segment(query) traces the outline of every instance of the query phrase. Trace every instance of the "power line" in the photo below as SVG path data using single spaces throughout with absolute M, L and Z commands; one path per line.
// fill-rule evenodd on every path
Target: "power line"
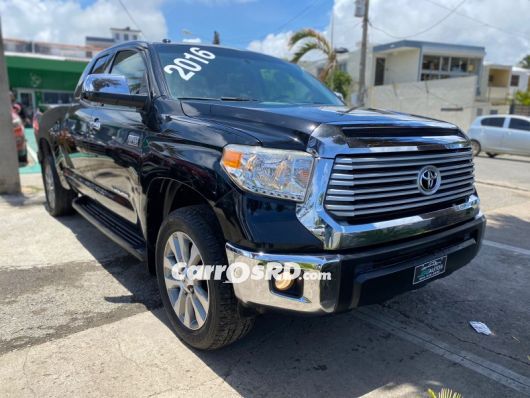
M 494 29 L 504 33 L 510 35 L 523 38 L 528 40 L 530 35 L 529 34 L 525 34 L 521 32 L 513 32 L 497 26 L 491 24 L 474 17 L 470 16 L 465 13 L 461 12 L 455 12 L 455 14 L 466 18 L 470 20 L 480 24 L 486 27 Z M 432 0 L 423 0 L 425 1 L 442 8 L 447 9 L 451 9 L 444 5 Z
M 118 0 L 119 3 L 128 16 L 129 18 L 136 27 L 136 28 L 142 32 L 143 36 L 147 39 L 147 37 L 144 31 L 143 31 L 139 25 L 135 20 L 125 5 L 122 1 L 123 0 Z
M 319 3 L 324 0 L 313 0 L 310 4 L 305 7 L 287 21 L 283 23 L 275 29 L 272 29 L 271 32 L 275 32 L 280 31 L 286 27 L 294 21 L 303 15 L 312 8 Z M 237 40 L 243 40 L 252 37 L 250 36 L 241 36 L 237 37 L 227 37 L 227 39 L 232 41 Z M 263 40 L 271 33 L 266 33 L 256 40 Z
M 374 29 L 379 31 L 393 38 L 398 39 L 405 39 L 417 36 L 427 32 L 438 26 L 446 20 L 452 15 L 464 4 L 466 0 L 463 0 L 453 8 L 442 18 L 429 27 L 418 32 L 414 34 L 405 36 L 398 36 L 388 32 L 379 27 L 375 26 L 370 21 L 370 26 Z

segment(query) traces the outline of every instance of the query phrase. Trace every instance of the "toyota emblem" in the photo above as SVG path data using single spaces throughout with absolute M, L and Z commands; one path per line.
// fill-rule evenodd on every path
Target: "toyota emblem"
M 430 165 L 422 168 L 418 174 L 417 183 L 419 190 L 425 195 L 431 195 L 437 192 L 440 186 L 441 182 L 441 178 L 439 170 L 434 166 Z

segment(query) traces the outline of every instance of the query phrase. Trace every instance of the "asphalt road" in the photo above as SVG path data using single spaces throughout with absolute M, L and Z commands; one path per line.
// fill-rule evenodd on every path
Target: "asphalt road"
M 496 159 L 480 158 L 476 160 L 478 188 L 488 220 L 486 241 L 478 257 L 467 267 L 420 290 L 402 295 L 380 305 L 366 307 L 350 313 L 322 318 L 305 318 L 270 314 L 259 318 L 253 331 L 243 340 L 220 351 L 206 353 L 193 350 L 181 343 L 170 330 L 159 300 L 155 281 L 138 261 L 128 255 L 77 215 L 54 220 L 44 211 L 38 177 L 24 176 L 26 198 L 3 198 L 0 202 L 0 254 L 0 397 L 51 396 L 250 396 L 310 396 L 427 397 L 427 389 L 451 388 L 467 397 L 511 397 L 530 396 L 530 194 L 529 159 Z M 493 332 L 491 336 L 479 335 L 467 323 L 473 320 L 486 323 Z

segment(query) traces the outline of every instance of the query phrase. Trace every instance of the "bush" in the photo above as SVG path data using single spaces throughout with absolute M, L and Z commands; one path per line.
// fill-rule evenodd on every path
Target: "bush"
M 349 74 L 340 70 L 336 70 L 332 72 L 331 76 L 327 79 L 326 84 L 330 89 L 336 92 L 341 93 L 345 101 L 349 97 L 351 84 L 352 83 L 352 79 Z

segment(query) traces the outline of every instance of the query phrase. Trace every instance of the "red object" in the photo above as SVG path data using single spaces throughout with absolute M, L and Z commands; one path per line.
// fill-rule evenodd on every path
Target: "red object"
M 19 161 L 27 159 L 27 151 L 25 135 L 24 126 L 22 121 L 17 112 L 15 105 L 12 110 L 12 114 L 13 132 L 16 142 L 16 147 L 19 157 Z

